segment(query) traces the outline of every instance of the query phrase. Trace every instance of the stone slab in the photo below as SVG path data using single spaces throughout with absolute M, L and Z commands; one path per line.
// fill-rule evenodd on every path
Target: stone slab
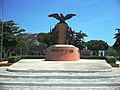
M 7 68 L 9 69 L 6 70 L 14 72 L 85 72 L 83 73 L 88 72 L 86 73 L 91 72 L 108 72 L 112 71 L 112 67 L 104 60 L 95 59 L 97 60 L 95 60 L 81 59 L 77 61 L 44 61 L 44 59 L 23 59 L 14 64 Z
M 120 90 L 120 84 L 118 83 L 82 83 L 84 82 L 80 83 L 70 83 L 72 82 L 68 83 L 70 82 L 64 83 L 66 82 L 62 83 L 41 83 L 37 82 L 33 83 L 29 82 L 31 83 L 21 82 L 22 83 L 18 82 L 20 83 L 16 82 L 14 83 L 12 82 L 10 83 L 8 82 L 4 83 L 0 83 L 0 86 L 2 86 L 0 90 L 5 90 L 3 89 L 8 87 L 8 90 L 16 90 L 18 87 L 22 90 L 24 89 L 21 89 L 26 87 L 27 88 L 23 90 L 107 90 L 105 89 L 110 90 Z M 11 88 L 13 89 L 10 89 Z
M 22 88 L 18 87 L 2 87 L 0 90 L 116 90 L 120 90 L 120 87 L 108 87 L 98 88 L 94 87 L 90 88 L 91 87 L 85 88 L 86 87 L 80 88 L 82 87 L 76 88 L 72 87 L 74 88 L 65 88 L 57 87 L 59 88 L 53 87 L 20 87 Z M 29 88 L 30 89 L 28 89 L 28 88 Z

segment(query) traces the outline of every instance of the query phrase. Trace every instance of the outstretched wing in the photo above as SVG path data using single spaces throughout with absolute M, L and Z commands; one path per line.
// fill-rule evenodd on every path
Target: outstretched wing
M 53 17 L 59 20 L 61 19 L 59 15 L 60 14 L 55 13 L 53 14 L 48 15 L 48 17 Z
M 72 18 L 74 16 L 76 16 L 76 14 L 67 14 L 64 19 L 66 20 Z

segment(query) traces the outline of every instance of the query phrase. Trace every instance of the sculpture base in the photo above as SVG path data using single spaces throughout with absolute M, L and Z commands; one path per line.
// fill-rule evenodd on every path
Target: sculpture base
M 79 49 L 76 47 L 72 45 L 53 45 L 49 47 L 48 46 L 45 60 L 48 61 L 75 61 L 80 60 L 80 58 Z

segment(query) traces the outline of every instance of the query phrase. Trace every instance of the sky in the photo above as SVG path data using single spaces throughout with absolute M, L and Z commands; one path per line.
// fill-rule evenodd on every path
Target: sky
M 13 20 L 17 23 L 18 23 L 20 27 L 26 30 L 26 33 L 32 33 L 49 32 L 51 26 L 53 28 L 58 22 L 59 21 L 54 18 L 49 18 L 48 16 L 49 14 L 58 13 L 63 13 L 64 15 L 72 13 L 77 15 L 76 16 L 71 18 L 71 19 L 66 21 L 70 27 L 77 32 L 78 32 L 81 30 L 89 36 L 85 38 L 85 41 L 94 40 L 102 40 L 106 41 L 109 45 L 113 45 L 115 41 L 113 38 L 115 33 L 116 33 L 115 29 L 118 28 L 120 28 L 120 0 L 3 0 L 4 2 L 4 12 L 3 19 L 4 21 L 9 20 Z M 1 18 L 1 4 L 2 0 L 0 0 L 0 20 Z

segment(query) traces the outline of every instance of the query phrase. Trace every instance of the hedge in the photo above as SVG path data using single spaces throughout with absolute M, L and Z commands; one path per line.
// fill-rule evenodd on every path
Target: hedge
M 106 57 L 104 56 L 80 56 L 80 59 L 106 59 Z
M 116 63 L 116 61 L 115 57 L 110 56 L 106 56 L 106 59 L 107 63 Z
M 20 60 L 21 58 L 21 56 L 9 56 L 8 59 L 8 63 L 14 63 Z
M 20 60 L 21 59 L 45 59 L 45 55 L 40 56 L 36 55 L 38 56 L 34 55 L 28 55 L 26 56 L 9 56 L 8 59 L 8 63 L 14 63 Z M 106 60 L 107 63 L 116 63 L 116 59 L 114 57 L 110 56 L 80 56 L 80 59 L 97 59 Z
M 8 63 L 14 63 L 20 60 L 21 59 L 44 59 L 45 57 L 46 56 L 42 56 L 30 55 L 26 55 L 24 56 L 10 56 L 6 59 L 8 59 Z
M 80 59 L 97 59 L 106 60 L 107 63 L 116 63 L 116 59 L 114 57 L 110 56 L 81 56 Z

